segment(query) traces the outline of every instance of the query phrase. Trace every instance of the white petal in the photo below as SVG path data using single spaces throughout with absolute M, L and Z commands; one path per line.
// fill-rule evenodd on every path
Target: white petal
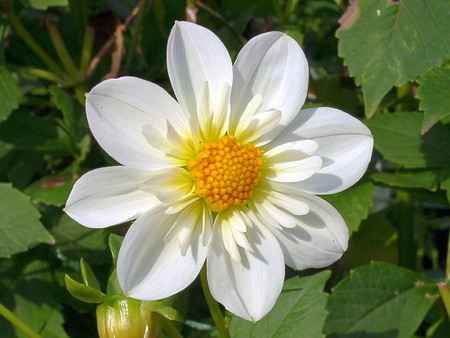
M 240 262 L 241 258 L 238 246 L 236 242 L 232 228 L 227 218 L 222 219 L 218 217 L 215 224 L 213 228 L 220 227 L 222 236 L 223 244 L 224 247 L 227 251 L 230 257 L 235 261 Z
M 299 224 L 293 228 L 285 228 L 281 230 L 274 228 L 269 228 L 277 237 L 284 252 L 286 264 L 296 269 L 321 268 L 331 264 L 340 258 L 347 248 L 348 242 L 348 229 L 341 215 L 327 202 L 313 195 L 297 192 L 298 197 L 309 206 L 310 212 L 302 216 L 295 216 Z M 292 188 L 286 186 L 286 190 L 292 193 Z
M 281 230 L 284 228 L 292 228 L 296 226 L 298 222 L 294 214 L 285 209 L 281 208 L 277 205 L 272 203 L 270 200 L 269 195 L 273 194 L 273 192 L 265 192 L 263 193 L 257 193 L 249 204 L 250 209 L 254 211 L 254 214 L 256 214 L 259 220 L 258 224 L 266 226 L 270 226 Z
M 179 212 L 191 204 L 199 200 L 201 198 L 197 196 L 193 194 L 194 195 L 189 195 L 187 196 L 183 199 L 179 201 L 176 201 L 169 206 L 165 212 L 168 215 L 175 214 Z
M 213 217 L 211 212 L 210 209 L 204 206 L 203 208 L 202 221 L 202 231 L 203 243 L 202 241 L 203 246 L 205 246 L 209 245 L 211 238 L 212 235 Z
M 250 201 L 248 205 L 251 209 L 255 211 L 253 212 L 258 215 L 258 219 L 252 218 L 252 221 L 261 225 L 262 226 L 277 228 L 277 229 L 281 230 L 283 229 L 283 225 L 278 223 L 276 219 L 269 213 L 267 212 L 266 208 L 263 208 L 261 204 L 257 202 L 256 201 L 256 196 L 254 196 L 254 199 Z M 251 216 L 254 214 L 250 213 L 249 215 Z
M 167 49 L 167 66 L 169 75 L 174 91 L 179 102 L 183 109 L 193 117 L 197 115 L 198 102 L 205 83 L 209 86 L 209 97 L 210 107 L 216 107 L 218 101 L 224 100 L 222 91 L 225 82 L 231 87 L 232 81 L 232 65 L 228 52 L 225 47 L 215 34 L 209 30 L 193 23 L 185 22 L 176 22 L 170 34 Z
M 142 128 L 142 132 L 145 138 L 153 148 L 161 151 L 172 158 L 173 158 L 174 162 L 181 166 L 186 165 L 187 162 L 195 156 L 195 147 L 192 140 L 183 139 L 183 138 L 176 130 L 169 121 L 167 121 L 166 133 L 156 128 L 149 124 L 144 125 Z
M 295 215 L 304 215 L 308 213 L 309 209 L 308 205 L 294 196 L 286 193 L 280 193 L 275 191 L 267 192 L 266 198 L 275 205 Z
M 276 206 L 266 199 L 259 203 L 254 203 L 258 210 L 265 209 L 266 215 L 270 215 L 271 218 L 281 226 L 284 228 L 291 228 L 296 226 L 297 221 L 294 215 Z
M 248 125 L 241 123 L 240 122 L 234 134 L 243 144 L 252 143 L 257 146 L 260 146 L 265 144 L 272 140 L 281 130 L 279 123 L 282 115 L 279 110 L 270 110 L 257 113 L 250 117 Z
M 308 139 L 317 142 L 318 148 L 313 154 L 323 158 L 323 167 L 309 179 L 295 184 L 296 188 L 315 194 L 330 194 L 344 190 L 358 181 L 366 170 L 372 154 L 373 146 L 373 138 L 368 128 L 358 120 L 350 115 L 336 109 L 324 107 L 302 110 L 296 118 L 268 146 L 273 147 L 289 142 L 294 142 L 304 139 Z
M 310 140 L 300 140 L 298 141 L 285 143 L 275 147 L 265 152 L 264 153 L 264 157 L 268 159 L 272 162 L 282 162 L 291 161 L 295 159 L 302 159 L 312 155 L 316 151 L 318 147 L 317 142 Z
M 261 94 L 263 99 L 262 111 L 275 109 L 281 111 L 282 115 L 280 123 L 285 126 L 294 118 L 305 101 L 308 83 L 308 65 L 304 54 L 297 42 L 285 34 L 278 32 L 269 32 L 257 36 L 249 41 L 241 50 L 233 67 L 233 82 L 231 98 L 231 130 L 235 130 L 241 115 L 252 98 L 257 94 Z
M 202 226 L 203 207 L 202 203 L 193 203 L 187 207 L 178 214 L 176 219 L 168 233 L 166 235 L 164 239 L 166 243 L 170 242 L 175 236 L 179 244 L 180 252 L 185 257 L 188 246 L 189 248 L 191 238 L 196 226 L 198 227 L 197 232 Z
M 72 218 L 82 225 L 93 228 L 102 228 L 132 220 L 136 218 L 159 203 L 159 201 L 149 192 L 141 190 L 140 186 L 144 181 L 149 179 L 150 173 L 145 171 L 137 170 L 125 167 L 118 166 L 96 169 L 85 174 L 77 180 L 70 194 L 64 211 Z
M 162 208 L 143 215 L 137 219 L 127 232 L 119 253 L 117 267 L 117 276 L 120 284 L 126 295 L 137 299 L 148 300 L 155 300 L 165 298 L 177 293 L 187 287 L 197 276 L 205 260 L 207 248 L 201 245 L 201 227 L 196 226 L 191 236 L 191 240 L 184 257 L 180 250 L 180 242 L 176 236 L 172 237 L 170 241 L 166 242 L 164 240 L 168 230 L 179 215 L 166 216 Z
M 167 204 L 176 202 L 186 198 L 187 196 L 192 194 L 194 190 L 194 183 L 192 177 L 185 169 L 179 168 L 173 168 L 169 169 L 164 169 L 157 171 L 146 181 L 141 185 L 141 189 L 152 193 L 162 202 Z
M 247 230 L 247 238 L 253 246 L 253 252 L 249 252 L 241 247 L 239 249 L 241 260 L 237 261 L 231 258 L 223 244 L 221 226 L 214 227 L 212 240 L 208 254 L 207 263 L 207 274 L 209 287 L 214 298 L 225 306 L 227 310 L 238 316 L 247 320 L 257 321 L 265 316 L 273 307 L 281 291 L 284 279 L 285 270 L 282 251 L 274 236 L 265 229 L 256 227 Z
M 148 123 L 158 130 L 165 133 L 167 127 L 166 119 L 183 135 L 189 128 L 188 120 L 175 100 L 162 88 L 150 82 L 131 77 L 123 77 L 118 79 L 107 80 L 95 86 L 87 96 L 86 103 L 87 116 L 90 128 L 94 136 L 104 150 L 121 164 L 140 169 L 153 170 L 173 166 L 172 161 L 164 156 L 163 152 L 152 147 L 147 141 L 142 132 L 142 127 Z
M 216 94 L 215 100 L 211 103 L 210 96 L 210 87 L 207 81 L 205 82 L 200 93 L 199 94 L 197 100 L 197 114 L 196 114 L 199 132 L 202 140 L 216 140 L 225 134 L 228 129 L 229 116 L 230 110 L 230 99 L 231 86 L 224 81 Z
M 296 182 L 305 180 L 315 174 L 322 166 L 322 159 L 318 156 L 311 156 L 304 159 L 295 161 L 272 163 L 267 163 L 267 179 L 272 181 L 281 182 Z

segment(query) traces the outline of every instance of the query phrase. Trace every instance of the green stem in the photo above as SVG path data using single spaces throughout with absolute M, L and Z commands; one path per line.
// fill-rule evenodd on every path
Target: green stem
M 298 0 L 294 1 L 295 0 L 287 0 L 287 2 L 285 4 L 284 11 L 282 19 L 282 24 L 280 25 L 284 26 L 289 20 L 298 2 Z
M 80 77 L 79 72 L 74 63 L 68 51 L 61 35 L 55 23 L 53 23 L 50 18 L 47 22 L 47 26 L 50 38 L 57 54 L 64 67 L 70 76 L 75 80 L 76 80 Z
M 218 303 L 216 301 L 212 296 L 208 286 L 206 271 L 206 263 L 202 269 L 200 273 L 201 283 L 204 295 L 209 309 L 217 329 L 221 338 L 230 338 L 230 333 L 229 335 L 228 327 L 226 326 L 224 317 Z
M 24 41 L 33 51 L 50 69 L 64 79 L 64 73 L 62 69 L 56 63 L 40 46 L 32 37 L 26 29 L 22 23 L 17 15 L 11 10 L 6 12 L 6 13 L 9 20 L 12 26 L 13 26 L 17 33 Z
M 415 258 L 416 266 L 415 268 L 417 272 L 422 270 L 422 264 L 424 256 L 425 250 L 425 241 L 426 229 L 426 225 L 424 221 L 422 221 L 423 217 L 423 209 L 421 204 L 419 208 L 420 214 L 418 228 L 417 241 L 416 260 Z M 437 263 L 437 259 L 432 259 L 432 264 L 437 270 L 437 266 L 435 266 L 435 263 Z
M 283 9 L 278 0 L 272 0 L 272 3 L 275 9 L 278 19 L 280 27 L 282 27 L 283 16 Z
M 81 55 L 80 70 L 84 77 L 84 75 L 88 67 L 92 57 L 92 50 L 94 38 L 94 29 L 91 27 L 86 27 L 84 34 L 84 38 L 83 43 Z
M 30 328 L 20 319 L 14 314 L 10 311 L 2 304 L 0 302 L 0 315 L 1 315 L 12 324 L 17 328 L 32 338 L 40 338 L 40 335 L 35 332 Z
M 446 279 L 448 283 L 450 280 L 450 231 L 449 234 L 447 244 L 447 249 L 446 266 Z
M 169 337 L 174 338 L 183 338 L 183 337 L 179 331 L 177 329 L 173 323 L 169 320 L 162 317 L 161 316 L 160 324 L 162 329 L 167 333 Z
M 397 193 L 397 201 L 398 201 L 395 212 L 395 221 L 398 232 L 399 254 L 399 265 L 414 270 L 416 267 L 415 261 L 416 255 L 416 246 L 414 234 L 413 214 L 411 196 L 407 192 L 399 191 Z
M 125 64 L 125 73 L 128 73 L 134 54 L 135 49 L 138 42 L 139 37 L 142 30 L 143 25 L 143 21 L 145 12 L 145 8 L 146 8 L 149 2 L 149 0 L 144 0 L 141 7 L 139 8 L 139 12 L 136 19 L 136 23 L 134 32 L 132 33 L 132 37 L 131 42 L 128 49 Z
M 83 107 L 85 106 L 86 92 L 86 88 L 84 84 L 80 84 L 75 87 L 75 96 L 79 104 Z
M 71 83 L 64 80 L 54 73 L 43 69 L 31 67 L 19 67 L 12 65 L 11 64 L 10 69 L 17 71 L 15 72 L 20 72 L 24 74 L 31 75 L 31 76 L 57 83 L 64 86 L 69 86 Z
M 450 293 L 449 284 L 445 282 L 441 283 L 439 283 L 438 288 L 446 310 L 449 317 L 450 319 Z

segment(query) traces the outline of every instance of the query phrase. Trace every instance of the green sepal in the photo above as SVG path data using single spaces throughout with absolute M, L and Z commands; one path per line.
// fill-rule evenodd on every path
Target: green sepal
M 110 295 L 124 295 L 117 278 L 117 273 L 116 269 L 114 269 L 111 274 L 108 281 L 107 288 L 107 294 Z
M 84 302 L 89 303 L 97 303 L 95 304 L 103 303 L 108 297 L 102 292 L 94 288 L 76 281 L 66 274 L 65 277 L 66 288 L 73 297 Z
M 97 279 L 93 271 L 86 261 L 82 258 L 81 257 L 80 262 L 81 274 L 85 285 L 95 289 L 99 291 L 101 291 L 101 289 Z
M 155 312 L 163 316 L 163 317 L 172 321 L 183 322 L 183 318 L 182 317 L 178 312 L 177 310 L 165 304 L 164 302 L 160 301 L 143 301 L 144 307 L 146 311 Z
M 113 259 L 113 264 L 115 268 L 117 264 L 117 258 L 119 253 L 120 247 L 123 241 L 123 236 L 122 236 L 115 234 L 110 234 L 109 239 L 109 246 Z

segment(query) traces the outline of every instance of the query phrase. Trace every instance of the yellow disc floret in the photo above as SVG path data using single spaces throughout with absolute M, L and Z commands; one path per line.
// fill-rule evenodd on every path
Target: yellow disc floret
M 201 151 L 197 154 L 195 159 L 191 160 L 188 165 L 191 174 L 195 181 L 195 193 L 206 201 L 212 211 L 217 212 L 221 211 L 232 205 L 241 205 L 246 204 L 251 197 L 255 186 L 258 182 L 261 176 L 259 171 L 263 164 L 262 155 L 262 151 L 252 145 L 243 145 L 237 142 L 234 136 L 223 136 L 217 141 L 209 141 L 201 143 Z

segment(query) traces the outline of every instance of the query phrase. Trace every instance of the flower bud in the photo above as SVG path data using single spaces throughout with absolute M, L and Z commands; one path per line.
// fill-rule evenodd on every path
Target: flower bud
M 145 311 L 144 302 L 134 299 L 121 296 L 109 299 L 98 306 L 96 311 L 97 315 L 97 327 L 100 338 L 137 338 L 158 337 L 159 328 L 150 311 Z

